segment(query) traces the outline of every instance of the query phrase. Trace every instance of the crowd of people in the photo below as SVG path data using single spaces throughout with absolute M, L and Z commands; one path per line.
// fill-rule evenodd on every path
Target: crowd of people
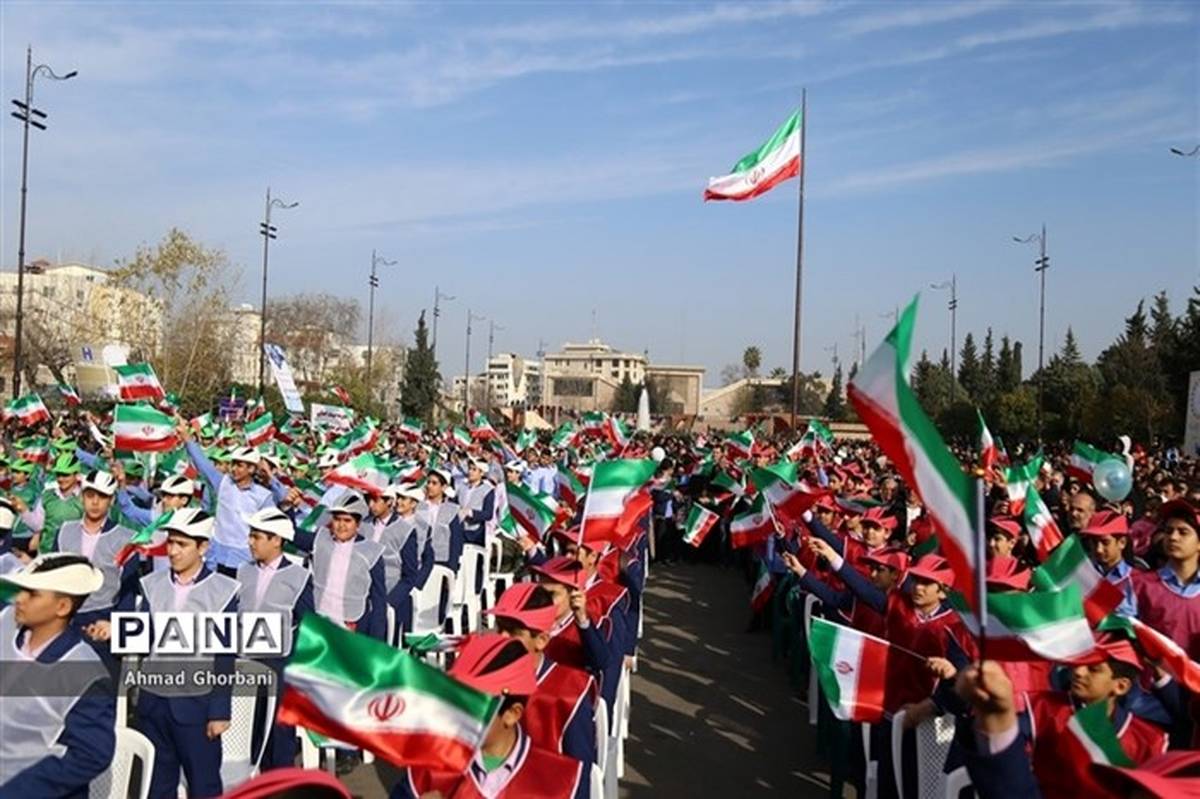
M 628 434 L 619 420 L 596 413 L 540 434 L 494 428 L 481 414 L 461 429 L 367 422 L 346 434 L 293 419 L 263 439 L 260 423 L 178 419 L 176 448 L 150 456 L 112 451 L 98 418 L 77 411 L 59 416 L 41 453 L 12 448 L 0 468 L 0 659 L 6 663 L 86 665 L 71 690 L 48 696 L 6 691 L 0 722 L 0 797 L 82 796 L 113 760 L 115 729 L 134 728 L 154 747 L 149 796 L 215 796 L 261 784 L 338 791 L 325 777 L 295 769 L 302 732 L 278 718 L 256 747 L 263 775 L 241 786 L 222 781 L 222 737 L 229 734 L 231 690 L 226 684 L 166 690 L 150 678 L 180 668 L 180 660 L 153 652 L 138 662 L 136 701 L 119 711 L 115 698 L 130 664 L 112 652 L 113 612 L 280 613 L 286 621 L 283 652 L 259 658 L 281 693 L 296 629 L 310 615 L 399 649 L 410 645 L 423 590 L 438 569 L 454 575 L 479 602 L 461 607 L 445 594 L 435 602 L 434 618 L 470 635 L 445 637 L 447 673 L 465 686 L 503 700 L 466 769 L 411 763 L 390 788 L 393 796 L 588 796 L 621 731 L 614 712 L 636 659 L 647 566 L 700 560 L 746 570 L 755 629 L 770 629 L 826 735 L 835 795 L 849 782 L 863 795 L 918 797 L 917 734 L 936 722 L 953 728 L 941 771 L 966 770 L 978 796 L 1126 795 L 1131 784 L 1159 796 L 1196 788 L 1200 625 L 1200 462 L 1174 448 L 1126 446 L 1120 455 L 1134 478 L 1129 496 L 1106 501 L 1062 448 L 1011 453 L 984 464 L 970 447 L 955 454 L 986 483 L 986 585 L 989 593 L 1037 591 L 1050 565 L 1077 551 L 1087 554 L 1075 604 L 1099 597 L 1091 650 L 1069 661 L 988 656 L 988 644 L 968 623 L 956 598 L 957 571 L 939 549 L 938 526 L 920 497 L 874 443 L 812 435 Z M 819 664 L 809 637 L 813 616 L 889 645 L 876 716 L 860 735 L 826 682 L 806 678 Z M 640 484 L 627 486 L 619 521 L 602 536 L 587 533 L 588 484 L 598 464 L 618 459 L 651 465 Z M 489 586 L 487 571 L 463 566 L 477 552 L 495 552 L 512 584 Z M 237 667 L 231 654 L 188 659 L 187 669 L 226 675 Z M 1102 728 L 1089 750 L 1078 729 L 1088 720 Z M 897 764 L 891 743 L 895 722 L 904 730 Z M 1051 518 L 1025 507 L 1035 495 Z

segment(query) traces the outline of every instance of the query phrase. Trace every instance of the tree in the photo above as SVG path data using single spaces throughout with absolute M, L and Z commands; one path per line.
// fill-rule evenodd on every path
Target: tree
M 782 367 L 777 366 L 772 369 L 768 376 L 770 379 L 787 379 L 789 372 Z
M 911 382 L 914 393 L 925 412 L 933 419 L 937 419 L 949 409 L 951 402 L 951 396 L 955 388 L 948 361 L 944 352 L 941 362 L 935 364 L 929 360 L 927 352 L 923 351 L 915 367 Z
M 758 346 L 752 345 L 744 350 L 742 361 L 747 377 L 755 377 L 761 365 L 761 352 Z
M 822 415 L 831 420 L 840 420 L 845 414 L 846 403 L 843 396 L 842 375 L 841 365 L 839 363 L 835 368 L 829 392 L 825 399 Z
M 661 385 L 653 379 L 647 379 L 644 383 L 636 387 L 636 391 L 639 398 L 643 387 L 647 390 L 650 413 L 658 415 L 663 415 L 671 413 L 669 391 L 665 385 Z
M 970 399 L 978 398 L 982 382 L 982 374 L 973 333 L 967 332 L 960 354 L 958 369 L 958 381 Z
M 1014 374 L 1013 365 L 1013 352 L 1010 340 L 1006 334 L 1001 337 L 1001 344 L 996 363 L 996 391 L 1001 394 L 1015 389 L 1020 383 L 1020 374 Z
M 141 245 L 131 258 L 118 261 L 105 286 L 94 291 L 92 306 L 102 304 L 118 339 L 131 343 L 131 359 L 150 361 L 165 388 L 178 394 L 186 411 L 211 408 L 214 398 L 226 390 L 232 377 L 232 353 L 238 344 L 235 327 L 230 320 L 228 287 L 237 283 L 224 252 L 204 246 L 179 229 L 172 228 L 155 246 Z M 161 317 L 149 311 L 145 297 L 161 311 Z
M 621 413 L 633 413 L 637 411 L 640 398 L 640 387 L 634 384 L 627 372 L 614 395 L 611 411 Z
M 825 393 L 821 384 L 821 376 L 819 370 L 808 374 L 800 372 L 798 381 L 800 389 L 799 394 L 798 413 L 809 415 L 816 415 L 820 413 L 824 405 Z M 793 382 L 789 377 L 774 392 L 774 402 L 781 408 L 791 409 L 792 400 Z
M 414 346 L 409 349 L 403 389 L 401 396 L 401 412 L 406 416 L 411 416 L 422 419 L 426 424 L 432 423 L 434 411 L 440 396 L 441 378 L 432 348 L 429 343 L 424 311 L 421 311 L 414 335 Z
M 1167 384 L 1152 346 L 1143 301 L 1139 301 L 1134 313 L 1125 319 L 1125 331 L 1117 340 L 1099 355 L 1096 365 L 1102 379 L 1109 437 L 1125 432 L 1143 436 L 1149 441 L 1169 423 L 1174 406 L 1166 399 Z
M 980 383 L 976 400 L 980 406 L 990 407 L 996 391 L 996 386 L 998 382 L 997 375 L 996 359 L 994 353 L 992 328 L 988 327 L 986 333 L 983 354 L 980 364 Z
M 354 338 L 358 329 L 361 314 L 358 302 L 324 293 L 311 294 L 299 294 L 269 301 L 267 308 L 267 339 L 284 347 L 299 382 L 318 388 L 328 381 L 343 343 Z
M 1028 386 L 1020 386 L 1015 389 L 1001 393 L 996 397 L 993 414 L 991 420 L 996 426 L 996 432 L 1012 445 L 1021 440 L 1032 440 L 1036 435 L 1036 421 L 1037 407 L 1036 390 Z
M 736 364 L 728 364 L 721 369 L 721 376 L 722 386 L 728 386 L 742 379 L 742 367 Z

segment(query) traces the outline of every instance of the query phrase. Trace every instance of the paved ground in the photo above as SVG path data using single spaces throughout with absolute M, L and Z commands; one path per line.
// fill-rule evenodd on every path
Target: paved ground
M 823 761 L 815 755 L 815 728 L 808 726 L 806 706 L 793 695 L 783 664 L 772 664 L 769 634 L 745 632 L 748 616 L 748 588 L 737 571 L 704 565 L 679 564 L 652 570 L 647 592 L 644 638 L 634 681 L 626 773 L 620 794 L 628 799 L 686 796 L 742 797 L 756 794 L 795 797 L 828 797 L 828 773 Z
M 768 633 L 745 633 L 748 616 L 748 588 L 737 571 L 704 565 L 679 564 L 652 570 L 645 603 L 646 617 L 638 671 L 634 678 L 629 740 L 626 745 L 626 773 L 620 789 L 623 799 L 708 796 L 716 797 L 785 796 L 797 799 L 828 796 L 828 769 L 815 752 L 815 729 L 808 726 L 806 706 L 793 695 L 783 664 L 772 663 Z M 396 771 L 382 762 L 360 767 L 342 778 L 356 797 L 386 797 L 385 787 L 394 782 Z

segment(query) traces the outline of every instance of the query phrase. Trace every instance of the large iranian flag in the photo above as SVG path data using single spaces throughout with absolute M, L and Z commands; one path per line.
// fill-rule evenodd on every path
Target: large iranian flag
M 1064 537 L 1049 509 L 1041 498 L 1032 482 L 1028 488 L 1024 505 L 1024 524 L 1027 532 L 1036 549 L 1040 561 L 1045 561 L 1062 542 Z
M 1025 464 L 1004 469 L 1003 473 L 1009 504 L 1009 514 L 1015 517 L 1023 515 L 1027 495 L 1029 488 L 1034 486 L 1037 477 L 1042 467 L 1043 457 L 1039 454 Z
M 1122 632 L 1137 642 L 1147 659 L 1156 663 L 1195 696 L 1200 694 L 1200 664 L 1190 658 L 1187 653 L 1175 641 L 1137 619 L 1111 614 L 1098 626 L 1099 630 Z
M 537 494 L 520 482 L 506 484 L 508 509 L 515 521 L 534 539 L 540 541 L 553 526 L 556 519 L 556 510 L 547 503 L 547 498 Z
M 801 138 L 803 130 L 802 113 L 798 109 L 782 124 L 764 144 L 735 163 L 729 174 L 711 178 L 704 193 L 704 200 L 724 200 L 745 201 L 761 195 L 787 179 L 799 176 L 801 167 Z
M 326 484 L 339 484 L 367 494 L 377 494 L 388 485 L 392 475 L 390 465 L 368 452 L 359 455 L 325 474 L 323 479 Z
M 1058 546 L 1042 565 L 1035 569 L 1031 581 L 1036 591 L 1058 591 L 1069 585 L 1076 585 L 1080 590 L 1086 616 L 1091 624 L 1098 624 L 1119 605 L 1123 597 L 1121 590 L 1110 582 L 1093 567 L 1078 536 L 1070 535 Z
M 955 590 L 964 595 L 971 610 L 980 614 L 978 563 L 983 533 L 982 492 L 977 481 L 965 473 L 920 405 L 909 384 L 911 344 L 916 319 L 918 302 L 915 298 L 904 311 L 897 324 L 848 386 L 848 397 L 886 456 L 896 464 L 904 479 L 922 498 L 936 530 L 941 554 L 951 563 L 955 576 Z M 964 620 L 971 624 L 972 620 L 964 613 Z
M 268 411 L 245 425 L 243 431 L 249 446 L 257 447 L 271 440 L 276 431 L 273 421 L 273 415 Z
M 835 717 L 847 721 L 875 723 L 883 720 L 885 697 L 885 680 L 892 649 L 887 641 L 820 618 L 813 618 L 809 634 L 810 655 L 822 693 Z
M 684 525 L 683 540 L 694 547 L 699 548 L 719 519 L 717 514 L 697 504 L 693 504 Z
M 347 631 L 316 614 L 307 614 L 300 623 L 293 654 L 283 672 L 284 688 L 277 722 L 298 726 L 358 746 L 400 767 L 412 766 L 459 772 L 467 769 L 503 699 L 479 692 L 407 653 L 362 634 Z
M 43 421 L 51 421 L 51 415 L 38 394 L 32 393 L 9 402 L 6 408 L 7 415 L 16 418 L 22 426 L 30 426 Z
M 1071 583 L 1057 591 L 991 593 L 988 598 L 987 653 L 992 659 L 1017 661 L 1043 658 L 1053 661 L 1063 661 L 1082 656 L 1092 651 L 1095 644 L 1091 628 L 1085 615 L 1080 588 Z
M 1068 757 L 1075 762 L 1079 771 L 1087 771 L 1079 765 L 1087 763 L 1096 763 L 1120 767 L 1131 767 L 1135 765 L 1123 748 L 1118 738 L 1115 728 L 1108 714 L 1108 699 L 1102 699 L 1080 709 L 1069 720 L 1066 732 L 1071 745 Z
M 597 463 L 594 467 L 584 504 L 580 543 L 591 546 L 599 542 L 610 542 L 619 535 L 619 523 L 625 511 L 625 502 L 652 477 L 657 469 L 657 463 L 649 459 L 616 459 Z
M 763 468 L 756 468 L 749 470 L 751 479 L 772 508 L 775 518 L 786 524 L 798 524 L 804 513 L 822 496 L 823 492 L 810 491 L 805 485 L 797 483 L 797 471 L 795 462 L 782 462 Z
M 423 431 L 423 422 L 418 418 L 407 416 L 403 420 L 400 426 L 400 430 L 401 434 L 410 439 L 417 440 L 421 438 Z
M 117 405 L 114 409 L 112 428 L 114 436 L 114 449 L 138 452 L 160 452 L 170 450 L 179 445 L 175 425 L 171 417 L 147 405 Z
M 126 401 L 146 400 L 157 401 L 165 397 L 163 389 L 151 365 L 147 363 L 140 363 L 112 367 L 118 376 L 118 390 L 120 399 Z
M 758 494 L 754 499 L 749 509 L 733 518 L 730 524 L 730 546 L 735 549 L 754 545 L 766 540 L 775 530 L 775 521 L 769 505 L 762 494 Z
M 1117 455 L 1106 452 L 1081 441 L 1075 441 L 1068 466 L 1069 475 L 1085 483 L 1090 483 L 1095 467 L 1104 460 L 1121 459 Z
M 728 436 L 725 441 L 725 447 L 730 453 L 732 457 L 742 459 L 749 458 L 752 453 L 754 442 L 754 436 L 752 431 L 747 430 Z

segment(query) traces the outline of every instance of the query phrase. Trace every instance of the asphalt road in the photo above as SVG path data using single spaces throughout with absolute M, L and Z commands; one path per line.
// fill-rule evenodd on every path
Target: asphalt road
M 772 663 L 770 635 L 765 632 L 747 633 L 749 590 L 739 571 L 706 565 L 677 564 L 652 568 L 645 601 L 645 629 L 632 688 L 630 738 L 626 746 L 626 771 L 620 794 L 628 799 L 686 796 L 738 797 L 756 795 L 798 797 L 828 797 L 828 768 L 815 751 L 815 728 L 808 726 L 806 705 L 794 695 L 783 663 Z

